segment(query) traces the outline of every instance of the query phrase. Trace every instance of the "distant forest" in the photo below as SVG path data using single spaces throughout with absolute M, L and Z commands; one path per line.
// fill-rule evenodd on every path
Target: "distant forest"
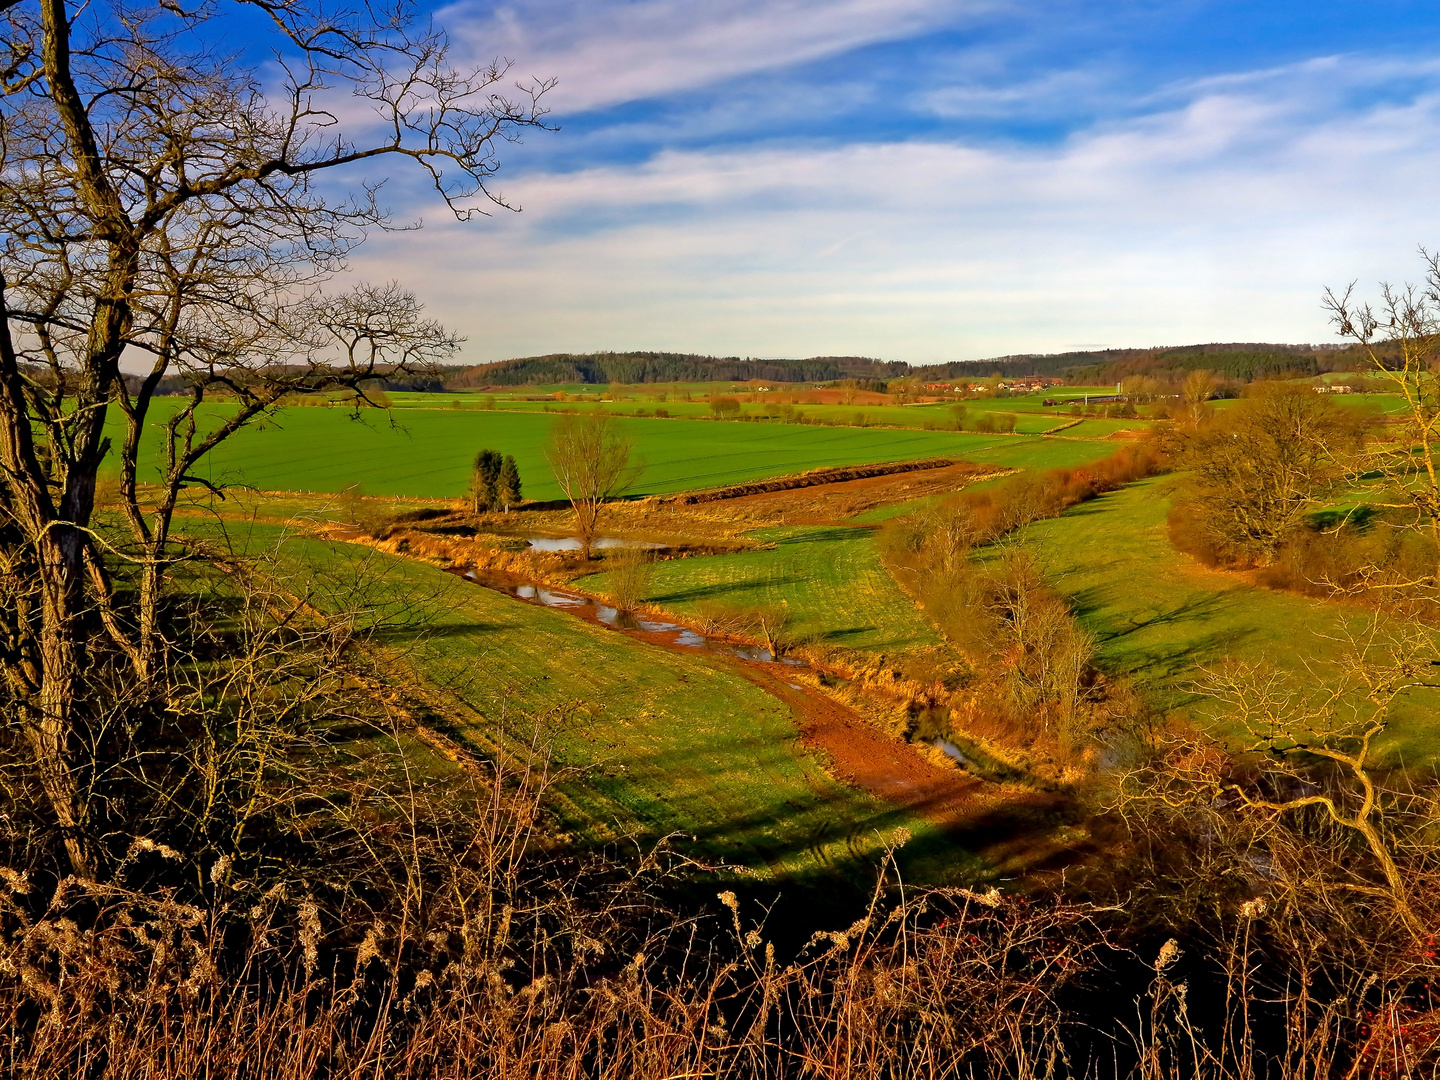
M 626 352 L 587 354 L 556 354 L 510 360 L 466 369 L 445 380 L 448 389 L 461 389 L 489 385 L 499 386 L 574 383 L 596 384 L 619 383 L 656 383 L 765 380 L 788 382 L 829 382 L 850 378 L 889 379 L 910 374 L 911 366 L 902 362 L 888 362 L 862 357 L 816 357 L 805 359 L 747 359 L 660 352 Z
M 1178 382 L 1188 372 L 1200 368 L 1239 382 L 1284 375 L 1303 377 L 1367 368 L 1367 360 L 1357 350 L 1300 345 L 1232 343 L 1143 349 L 1119 349 L 1002 356 L 990 359 L 921 366 L 857 356 L 823 356 L 800 359 L 719 357 L 668 352 L 626 352 L 583 354 L 549 354 L 468 367 L 448 366 L 382 381 L 385 390 L 437 392 L 526 385 L 751 381 L 824 384 L 853 380 L 851 384 L 880 390 L 888 380 L 904 377 L 937 382 L 1033 376 L 1058 377 L 1075 384 L 1109 384 L 1137 374 Z M 187 394 L 192 378 L 182 374 L 165 377 L 156 390 L 161 394 Z M 27 373 L 43 384 L 50 378 L 48 370 L 27 367 Z M 124 375 L 132 394 L 144 380 L 139 374 Z
M 1313 376 L 1328 372 L 1354 370 L 1363 366 L 1364 358 L 1352 349 L 1277 344 L 1231 343 L 1143 349 L 1120 349 L 1049 354 L 1029 354 L 916 368 L 917 377 L 938 380 L 982 377 L 997 373 L 1006 377 L 1037 376 L 1061 377 L 1071 381 L 1107 383 L 1142 374 L 1173 380 L 1192 370 L 1208 370 L 1227 378 L 1243 381 L 1283 375 Z
M 1281 375 L 1312 376 L 1327 372 L 1356 370 L 1364 359 L 1352 350 L 1301 345 L 1234 343 L 1141 349 L 1120 349 L 1020 355 L 915 367 L 903 362 L 853 356 L 794 359 L 748 359 L 662 352 L 566 353 L 516 359 L 441 372 L 445 389 L 573 383 L 594 384 L 624 384 L 764 380 L 769 381 L 827 383 L 849 379 L 880 380 L 911 376 L 930 381 L 978 379 L 997 374 L 1009 378 L 1028 376 L 1060 377 L 1073 382 L 1109 383 L 1139 374 L 1173 379 L 1195 369 L 1210 370 L 1220 376 L 1241 381 Z

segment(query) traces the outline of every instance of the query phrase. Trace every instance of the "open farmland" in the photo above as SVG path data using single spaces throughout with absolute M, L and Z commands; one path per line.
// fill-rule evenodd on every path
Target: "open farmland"
M 947 431 L 954 431 L 957 418 L 950 405 L 942 403 L 919 403 L 911 405 L 879 404 L 804 404 L 793 406 L 794 416 L 808 423 L 852 427 L 891 427 Z M 526 412 L 552 412 L 564 408 L 600 408 L 615 415 L 645 417 L 660 414 L 679 419 L 711 419 L 715 413 L 706 401 L 646 403 L 629 400 L 570 401 L 563 404 L 549 402 L 501 399 L 495 403 L 495 411 Z M 1025 399 L 993 399 L 967 403 L 959 419 L 963 430 L 974 431 L 976 423 L 984 416 L 1005 414 L 1014 418 L 1014 431 L 1038 435 L 1074 420 L 1065 409 L 1014 408 L 1011 404 Z M 782 409 L 793 408 L 778 401 L 766 401 L 763 395 L 745 395 L 736 414 L 741 419 L 761 420 L 779 416 Z M 443 403 L 402 404 L 396 400 L 396 409 L 406 411 L 442 407 Z M 1122 422 L 1134 430 L 1149 426 L 1144 420 Z
M 468 490 L 472 457 L 483 446 L 515 455 L 529 500 L 555 500 L 562 494 L 550 478 L 543 451 L 555 414 L 421 409 L 397 411 L 392 418 L 379 410 L 365 410 L 357 420 L 343 408 L 292 407 L 279 410 L 272 419 L 239 432 L 203 461 L 195 472 L 216 484 L 244 485 L 263 490 L 339 493 L 358 484 L 366 494 L 457 499 Z M 636 457 L 646 465 L 633 494 L 657 494 L 729 484 L 823 467 L 945 456 L 1001 465 L 1076 464 L 1107 455 L 1112 448 L 1101 442 L 1009 435 L 672 419 L 625 419 L 626 428 L 635 440 Z M 160 439 L 151 436 L 142 447 L 141 482 L 158 477 Z M 156 437 L 163 431 L 166 402 L 160 401 L 151 415 L 150 428 Z M 206 406 L 201 422 L 224 415 L 225 405 Z
M 753 419 L 776 415 L 787 409 L 811 423 L 845 426 L 886 426 L 953 431 L 957 422 L 970 431 L 986 416 L 1012 416 L 1017 433 L 1039 434 L 1073 422 L 1070 405 L 1083 403 L 1087 395 L 1113 394 L 1113 387 L 1058 387 L 1045 394 L 1027 394 L 1004 397 L 969 397 L 895 405 L 889 395 L 861 392 L 848 402 L 843 391 L 778 390 L 761 394 L 744 387 L 711 384 L 671 389 L 664 386 L 521 388 L 507 392 L 438 394 L 399 392 L 389 395 L 394 410 L 407 411 L 442 409 L 468 411 L 549 412 L 564 408 L 599 408 L 620 416 L 664 416 L 694 419 L 714 416 L 709 399 L 729 396 L 737 401 L 740 416 Z M 1151 425 L 1148 419 L 1111 420 L 1112 430 L 1145 430 Z M 1057 402 L 1057 406 L 1045 406 L 1046 399 Z M 956 405 L 964 406 L 958 417 L 954 409 Z
M 1186 1080 L 1440 1080 L 1440 212 L 1427 159 L 1440 118 L 1440 4 L 798 2 L 162 3 L 1 0 L 7 33 L 0 134 L 0 1080 Z

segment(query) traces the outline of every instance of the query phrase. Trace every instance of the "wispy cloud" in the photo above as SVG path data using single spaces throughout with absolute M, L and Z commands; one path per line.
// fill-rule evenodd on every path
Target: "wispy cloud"
M 749 355 L 813 354 L 837 349 L 923 361 L 1068 346 L 1079 340 L 1144 344 L 1221 338 L 1323 340 L 1327 332 L 1317 299 L 1326 284 L 1405 273 L 1415 243 L 1440 238 L 1440 215 L 1430 179 L 1440 167 L 1440 91 L 1414 66 L 1420 89 L 1343 109 L 1317 108 L 1305 76 L 1226 81 L 1199 86 L 1191 99 L 1146 115 L 1096 123 L 1050 147 L 927 138 L 842 145 L 771 145 L 661 152 L 642 162 L 526 176 L 519 183 L 528 213 L 473 230 L 447 227 L 426 233 L 423 255 L 396 244 L 379 251 L 387 268 L 409 265 L 440 313 L 470 333 L 473 360 L 568 348 L 679 348 Z M 1363 85 L 1374 73 L 1364 58 L 1340 58 L 1326 70 L 1331 84 Z
M 552 104 L 560 112 L 570 113 L 678 93 L 758 72 L 796 65 L 875 43 L 899 40 L 1004 6 L 1001 0 L 705 0 L 642 0 L 636 3 L 608 4 L 585 0 L 526 0 L 497 7 L 479 0 L 463 0 L 436 13 L 460 42 L 479 56 L 503 55 L 515 61 L 517 75 L 560 79 Z

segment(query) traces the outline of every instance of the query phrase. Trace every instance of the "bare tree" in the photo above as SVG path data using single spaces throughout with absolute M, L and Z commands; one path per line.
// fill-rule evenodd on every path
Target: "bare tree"
M 1231 561 L 1262 563 L 1270 561 L 1286 536 L 1353 472 L 1363 446 L 1366 420 L 1358 414 L 1342 409 L 1303 386 L 1279 383 L 1258 386 L 1251 396 L 1181 437 L 1179 460 L 1189 471 L 1186 508 L 1208 535 L 1209 543 Z
M 629 490 L 638 479 L 642 467 L 631 464 L 633 442 L 609 414 L 598 409 L 589 413 L 568 413 L 561 416 L 552 429 L 547 450 L 547 457 L 557 482 L 574 508 L 577 532 L 585 559 L 590 559 L 605 503 Z
M 763 605 L 752 609 L 749 614 L 751 623 L 763 641 L 765 648 L 773 659 L 779 660 L 794 645 L 793 620 L 792 613 L 786 600 L 776 604 Z
M 1046 587 L 1043 570 L 1033 552 L 1017 544 L 1003 552 L 986 579 L 975 621 L 983 623 L 992 648 L 1009 659 L 1005 688 L 1016 714 L 1037 717 L 1048 732 L 1052 715 L 1060 732 L 1068 738 L 1076 728 L 1084 678 L 1093 660 L 1094 640 L 1080 626 L 1063 600 Z
M 605 559 L 606 595 L 619 613 L 632 613 L 649 592 L 654 575 L 655 564 L 650 552 L 640 547 L 623 547 L 610 550 Z
M 1215 395 L 1220 385 L 1219 381 L 1211 372 L 1203 370 L 1194 370 L 1188 374 L 1181 386 L 1181 397 L 1187 419 L 1192 423 L 1198 423 L 1207 416 L 1207 402 Z
M 1375 743 L 1387 728 L 1394 704 L 1414 688 L 1437 686 L 1432 671 L 1440 657 L 1432 633 L 1377 612 L 1361 624 L 1349 626 L 1333 639 L 1334 659 L 1296 674 L 1263 662 L 1236 660 L 1205 672 L 1196 688 L 1218 706 L 1216 717 L 1236 732 L 1239 745 L 1228 749 L 1184 739 L 1134 791 L 1206 814 L 1225 808 L 1273 825 L 1317 811 L 1338 831 L 1323 844 L 1335 857 L 1300 867 L 1290 887 L 1313 898 L 1331 893 L 1379 900 L 1415 938 L 1423 941 L 1430 931 L 1414 908 L 1426 882 L 1408 875 L 1399 854 L 1416 840 L 1425 859 L 1433 856 L 1434 802 L 1422 793 L 1385 790 L 1380 779 L 1388 770 L 1378 758 Z
M 240 2 L 136 9 L 48 0 L 13 0 L 4 5 L 9 58 L 0 80 L 0 524 L 5 596 L 0 660 L 9 712 L 29 744 L 72 868 L 83 875 L 99 870 L 86 821 L 82 732 L 104 681 L 95 672 L 112 659 L 131 674 L 111 682 L 146 707 L 163 700 L 164 649 L 156 612 L 167 567 L 170 518 L 180 489 L 203 482 L 194 468 L 215 446 L 296 390 L 349 387 L 422 367 L 454 350 L 458 340 L 424 317 L 414 296 L 391 284 L 330 295 L 325 288 L 368 228 L 388 224 L 375 184 L 355 171 L 363 163 L 415 165 L 457 215 L 465 219 L 502 200 L 489 191 L 497 144 L 540 122 L 542 83 L 521 88 L 516 102 L 502 94 L 503 63 L 465 72 L 451 65 L 445 37 L 404 8 L 339 10 L 304 0 L 278 5 Z M 159 489 L 141 490 L 141 444 L 156 393 L 178 383 L 183 401 L 165 414 Z M 277 77 L 267 91 L 258 71 L 218 45 L 240 21 L 269 27 Z M 101 461 L 114 454 L 129 541 L 107 534 L 92 520 Z M 121 604 L 111 574 L 125 566 L 139 567 L 138 611 Z M 370 115 L 344 121 L 331 101 L 361 101 Z M 348 169 L 356 180 L 347 196 L 321 177 Z M 233 404 L 225 413 L 200 409 L 218 391 Z M 142 377 L 122 374 L 122 357 L 148 366 Z
M 1408 515 L 1397 524 L 1427 534 L 1440 546 L 1440 395 L 1440 253 L 1420 249 L 1427 270 L 1424 286 L 1382 284 L 1379 308 L 1353 299 L 1354 282 L 1340 294 L 1328 289 L 1323 300 L 1339 335 L 1357 345 L 1366 357 L 1372 375 L 1403 399 L 1401 436 L 1377 441 L 1357 473 L 1369 479 L 1364 505 Z M 1422 581 L 1398 583 L 1434 587 L 1440 580 L 1440 566 Z

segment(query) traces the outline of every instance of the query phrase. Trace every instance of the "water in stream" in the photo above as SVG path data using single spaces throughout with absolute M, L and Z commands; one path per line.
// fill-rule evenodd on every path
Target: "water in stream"
M 567 611 L 580 617 L 588 618 L 617 630 L 636 632 L 658 637 L 670 644 L 713 652 L 749 661 L 775 663 L 775 657 L 763 647 L 707 637 L 692 629 L 672 622 L 625 613 L 586 595 L 493 571 L 469 570 L 462 575 L 466 580 L 505 594 L 524 602 Z M 967 754 L 946 735 L 946 726 L 941 724 L 938 731 L 922 732 L 921 740 L 941 750 L 967 771 L 976 765 Z M 802 661 L 782 657 L 780 662 L 797 668 L 808 667 Z
M 776 658 L 762 647 L 707 637 L 690 628 L 671 622 L 624 613 L 589 596 L 492 572 L 470 570 L 463 574 L 464 578 L 476 584 L 504 593 L 524 602 L 567 611 L 582 617 L 587 617 L 615 629 L 632 631 L 660 637 L 670 644 L 718 653 L 750 661 L 775 662 Z M 799 668 L 806 666 L 801 661 L 782 657 L 780 663 Z
M 576 537 L 565 537 L 559 538 L 535 536 L 524 537 L 532 551 L 543 552 L 555 552 L 578 551 L 582 550 L 582 541 Z M 607 537 L 602 537 L 595 540 L 591 546 L 598 550 L 621 548 L 635 548 L 645 550 L 664 550 L 668 545 L 658 543 Z

